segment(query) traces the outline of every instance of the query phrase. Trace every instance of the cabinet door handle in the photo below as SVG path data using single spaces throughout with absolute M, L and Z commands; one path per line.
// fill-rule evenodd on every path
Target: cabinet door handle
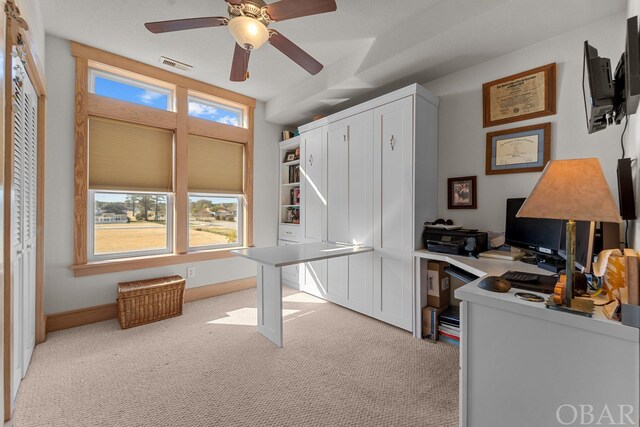
M 309 163 L 311 167 L 313 164 L 313 155 L 310 155 L 309 158 Z
M 394 135 L 392 135 L 390 141 L 390 146 L 392 151 L 394 151 L 396 143 L 396 139 L 395 139 Z

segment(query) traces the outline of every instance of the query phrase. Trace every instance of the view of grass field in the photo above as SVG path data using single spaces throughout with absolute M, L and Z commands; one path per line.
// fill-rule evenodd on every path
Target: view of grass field
M 153 223 L 144 223 L 133 222 L 122 224 L 95 224 L 95 254 L 104 254 L 163 249 L 167 247 L 167 237 L 166 226 Z M 191 246 L 206 246 L 227 244 L 237 241 L 236 222 L 231 222 L 222 227 L 212 224 L 204 227 L 198 223 L 190 225 L 189 240 Z
M 158 195 L 101 193 L 96 195 L 96 214 L 94 220 L 94 254 L 99 255 L 167 249 L 166 196 Z M 189 233 L 189 247 L 206 247 L 238 243 L 237 198 L 199 197 L 190 197 Z

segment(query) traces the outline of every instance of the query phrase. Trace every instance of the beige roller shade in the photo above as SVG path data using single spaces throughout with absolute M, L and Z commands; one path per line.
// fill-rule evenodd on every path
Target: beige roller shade
M 145 191 L 172 192 L 173 144 L 174 135 L 172 131 L 90 116 L 89 123 L 89 189 Z
M 243 144 L 233 143 L 189 134 L 188 145 L 188 191 L 196 193 L 232 193 L 239 194 L 243 193 L 244 148 Z

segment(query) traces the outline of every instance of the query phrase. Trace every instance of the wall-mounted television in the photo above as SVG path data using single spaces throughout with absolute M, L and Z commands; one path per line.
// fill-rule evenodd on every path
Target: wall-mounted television
M 609 115 L 613 111 L 614 89 L 609 59 L 599 57 L 597 49 L 590 45 L 586 40 L 584 46 L 583 77 L 583 89 L 585 110 L 587 122 L 588 132 L 592 133 L 606 128 Z
M 583 93 L 588 132 L 593 133 L 604 129 L 615 121 L 616 125 L 620 123 L 624 117 L 635 113 L 640 103 L 640 35 L 638 31 L 638 18 L 635 16 L 627 20 L 627 32 L 625 50 L 612 76 L 610 60 L 599 56 L 597 49 L 585 41 L 584 46 L 583 77 Z

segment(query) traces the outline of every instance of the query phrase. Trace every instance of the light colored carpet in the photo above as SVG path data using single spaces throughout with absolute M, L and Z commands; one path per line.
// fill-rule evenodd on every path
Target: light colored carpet
M 255 288 L 185 305 L 183 316 L 123 331 L 114 320 L 50 334 L 47 341 L 35 349 L 31 365 L 19 391 L 14 418 L 14 427 L 65 426 L 307 426 L 456 426 L 458 418 L 458 348 L 451 345 L 415 339 L 408 333 L 362 315 L 304 294 L 288 290 L 285 300 L 284 349 L 278 349 L 255 331 Z

